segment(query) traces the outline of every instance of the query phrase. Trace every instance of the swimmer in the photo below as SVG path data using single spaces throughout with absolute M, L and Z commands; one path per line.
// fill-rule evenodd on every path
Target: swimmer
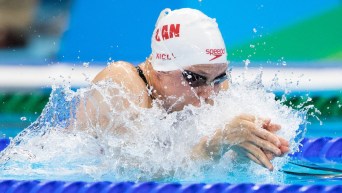
M 187 105 L 200 106 L 201 100 L 212 105 L 214 101 L 209 97 L 215 93 L 228 89 L 228 76 L 226 72 L 228 64 L 225 44 L 215 19 L 210 18 L 198 10 L 186 8 L 175 10 L 166 9 L 161 12 L 156 24 L 152 37 L 152 53 L 147 60 L 136 67 L 129 63 L 121 61 L 111 63 L 94 78 L 93 83 L 97 83 L 104 80 L 110 80 L 122 86 L 126 92 L 135 97 L 129 101 L 143 108 L 151 108 L 154 100 L 162 100 L 162 106 L 169 112 L 180 111 Z M 289 142 L 274 133 L 280 129 L 279 125 L 272 123 L 270 119 L 258 117 L 247 114 L 243 114 L 236 117 L 223 128 L 218 128 L 212 137 L 203 137 L 193 149 L 192 154 L 192 159 L 208 159 L 219 158 L 224 147 L 232 147 L 239 155 L 246 156 L 253 161 L 273 171 L 273 166 L 270 161 L 276 156 L 282 156 L 289 151 Z M 80 106 L 76 118 L 81 120 L 86 114 L 91 115 L 96 106 L 100 109 L 100 124 L 107 124 L 111 119 L 106 112 L 110 110 L 104 105 L 101 94 L 94 92 L 92 98 L 98 104 L 90 103 Z M 123 110 L 131 110 L 128 102 L 117 97 L 111 100 L 115 102 L 119 100 L 124 101 L 121 107 L 115 106 Z

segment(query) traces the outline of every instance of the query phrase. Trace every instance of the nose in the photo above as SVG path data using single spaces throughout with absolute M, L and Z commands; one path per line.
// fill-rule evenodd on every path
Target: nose
M 222 85 L 218 84 L 214 84 L 216 85 L 206 85 L 198 87 L 197 88 L 197 95 L 200 97 L 207 99 L 213 94 L 215 93 L 215 94 L 219 93 L 220 89 L 221 91 L 220 86 Z
M 200 98 L 201 97 L 205 99 L 208 99 L 212 94 L 215 89 L 214 90 L 214 86 L 208 85 L 204 85 L 206 86 L 202 86 L 198 87 L 197 94 Z

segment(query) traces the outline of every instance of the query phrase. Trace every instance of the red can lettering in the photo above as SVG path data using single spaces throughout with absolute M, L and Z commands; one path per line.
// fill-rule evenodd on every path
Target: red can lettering
M 161 39 L 160 36 L 160 31 L 158 28 L 156 31 L 155 38 L 158 42 L 162 40 L 166 40 L 171 39 L 175 37 L 179 37 L 180 35 L 180 24 L 169 24 L 171 25 L 166 25 L 162 26 L 161 31 Z

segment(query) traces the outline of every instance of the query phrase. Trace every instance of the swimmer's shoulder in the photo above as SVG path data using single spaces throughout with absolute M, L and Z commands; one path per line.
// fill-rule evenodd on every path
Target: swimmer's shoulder
M 116 61 L 118 62 L 113 62 L 109 64 L 109 65 L 96 75 L 96 76 L 93 81 L 95 83 L 104 80 L 108 80 L 110 79 L 115 82 L 119 82 L 118 83 L 125 80 L 126 79 L 130 79 L 133 73 L 133 77 L 134 75 L 134 66 L 130 63 L 123 61 Z
M 122 61 L 116 61 L 118 62 L 113 62 L 104 69 L 99 73 L 96 76 L 93 81 L 93 83 L 95 83 L 104 80 L 110 80 L 117 84 L 122 85 L 125 89 L 133 94 L 140 95 L 142 96 L 142 100 L 144 101 L 148 101 L 150 97 L 148 95 L 145 82 L 142 80 L 135 66 L 128 62 Z

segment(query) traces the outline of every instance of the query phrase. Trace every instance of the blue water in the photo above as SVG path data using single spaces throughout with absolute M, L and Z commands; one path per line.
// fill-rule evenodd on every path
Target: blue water
M 31 115 L 11 114 L 0 114 L 0 137 L 14 137 L 24 128 L 25 128 L 38 118 L 38 115 Z M 307 132 L 305 137 L 309 138 L 326 137 L 342 137 L 342 120 L 338 119 L 329 119 L 321 122 L 317 120 L 313 120 L 307 126 Z M 22 120 L 24 116 L 26 120 Z
M 328 162 L 324 163 L 318 163 L 312 162 L 305 160 L 301 160 L 294 157 L 281 169 L 285 173 L 284 178 L 284 184 L 301 184 L 305 185 L 312 184 L 333 185 L 342 184 L 342 163 L 334 163 Z M 333 120 L 335 121 L 323 122 L 323 126 L 319 122 L 308 125 L 306 138 L 313 138 L 325 136 L 326 137 L 342 137 L 342 120 Z M 5 137 L 14 137 L 25 127 L 19 127 L 28 124 L 36 118 L 36 115 L 31 115 L 33 116 L 26 115 L 27 120 L 21 120 L 22 116 L 18 115 L 2 115 L 2 124 L 0 130 L 0 136 Z M 4 119 L 5 117 L 7 120 L 7 125 Z

